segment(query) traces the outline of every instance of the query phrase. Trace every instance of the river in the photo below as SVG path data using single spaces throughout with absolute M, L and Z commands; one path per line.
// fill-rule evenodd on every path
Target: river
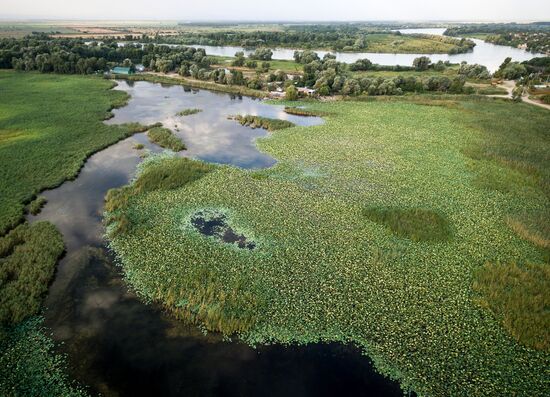
M 447 54 L 414 54 L 392 53 L 375 53 L 367 52 L 359 53 L 337 52 L 331 52 L 336 56 L 336 60 L 345 63 L 352 63 L 359 59 L 368 58 L 371 62 L 382 65 L 397 65 L 408 66 L 412 65 L 415 58 L 422 56 L 428 56 L 433 62 L 442 61 L 448 61 L 452 63 L 460 63 L 464 61 L 470 64 L 475 63 L 485 65 L 492 72 L 496 71 L 505 58 L 510 57 L 515 61 L 522 62 L 537 57 L 542 57 L 546 55 L 534 53 L 512 47 L 496 45 L 476 39 L 472 39 L 476 44 L 472 52 L 451 55 Z M 244 51 L 247 56 L 254 51 L 246 50 L 242 47 L 234 46 L 215 46 L 193 45 L 197 48 L 204 48 L 208 55 L 229 56 L 233 57 L 237 51 Z M 293 60 L 294 49 L 277 48 L 273 50 L 273 59 L 282 60 Z M 405 29 L 400 31 L 405 34 L 425 34 L 442 35 L 445 29 L 437 28 L 431 29 Z M 315 50 L 321 58 L 331 51 Z
M 62 352 L 67 354 L 71 377 L 88 386 L 91 393 L 107 396 L 327 396 L 342 395 L 365 396 L 402 396 L 399 385 L 376 373 L 369 360 L 357 348 L 336 343 L 322 343 L 305 346 L 260 346 L 254 349 L 238 341 L 226 341 L 216 332 L 203 335 L 197 328 L 173 319 L 158 306 L 141 302 L 125 283 L 106 245 L 102 223 L 103 197 L 110 188 L 122 186 L 131 180 L 144 152 L 161 152 L 159 147 L 149 142 L 145 133 L 138 133 L 91 156 L 76 179 L 42 194 L 49 200 L 39 215 L 29 217 L 29 221 L 47 220 L 55 224 L 63 234 L 67 253 L 61 261 L 45 302 L 45 325 L 50 329 Z M 237 114 L 254 114 L 287 119 L 302 126 L 323 123 L 321 118 L 292 116 L 283 112 L 283 106 L 268 105 L 257 99 L 182 87 L 149 83 L 120 81 L 117 89 L 127 92 L 132 96 L 127 106 L 113 111 L 115 116 L 106 123 L 114 124 L 132 121 L 147 123 L 160 121 L 184 140 L 189 150 L 180 154 L 211 162 L 249 168 L 269 167 L 276 162 L 273 158 L 257 150 L 253 139 L 267 135 L 266 130 L 246 128 L 226 116 Z M 174 115 L 183 108 L 202 108 L 203 112 L 184 117 Z M 143 150 L 134 149 L 135 144 L 145 145 Z

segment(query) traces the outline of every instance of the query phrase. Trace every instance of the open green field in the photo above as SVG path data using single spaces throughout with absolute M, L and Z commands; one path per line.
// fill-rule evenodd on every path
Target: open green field
M 366 46 L 365 51 L 371 52 L 390 53 L 448 53 L 454 46 L 453 44 L 444 42 L 436 36 L 429 37 L 416 37 L 408 35 L 397 36 L 392 34 L 379 33 L 381 34 L 370 34 L 366 36 Z
M 235 333 L 249 343 L 308 343 L 320 340 L 354 342 L 371 357 L 380 371 L 422 395 L 506 395 L 545 396 L 548 392 L 550 276 L 548 266 L 550 203 L 549 112 L 527 105 L 495 100 L 433 100 L 421 98 L 301 104 L 326 114 L 324 126 L 287 128 L 258 141 L 260 148 L 279 160 L 273 168 L 252 172 L 222 165 L 203 173 L 182 171 L 172 158 L 150 158 L 133 188 L 110 194 L 108 220 L 111 246 L 119 256 L 127 280 L 144 299 L 162 303 L 179 318 L 230 334 Z M 200 214 L 222 214 L 232 229 L 255 243 L 255 249 L 243 249 L 199 233 L 192 222 Z M 151 179 L 147 167 L 161 168 L 164 161 L 167 170 L 177 169 L 179 185 L 149 182 L 144 190 L 140 179 Z M 117 220 L 123 219 L 125 228 L 117 228 Z M 190 168 L 201 169 L 199 161 Z
M 32 34 L 33 32 L 53 34 L 53 33 L 70 34 L 79 32 L 69 27 L 46 22 L 42 23 L 6 22 L 0 22 L 0 38 L 9 37 L 23 37 Z
M 126 103 L 127 95 L 121 92 L 110 90 L 113 83 L 101 78 L 64 75 L 53 75 L 33 73 L 21 73 L 1 70 L 0 75 L 0 169 L 0 236 L 20 221 L 23 215 L 25 204 L 29 202 L 43 189 L 54 187 L 75 176 L 86 158 L 90 154 L 115 142 L 135 131 L 139 127 L 134 125 L 116 126 L 105 125 L 103 121 L 112 107 Z

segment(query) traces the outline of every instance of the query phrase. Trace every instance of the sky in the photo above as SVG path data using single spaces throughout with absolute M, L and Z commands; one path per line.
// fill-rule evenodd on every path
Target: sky
M 56 0 L 0 0 L 0 19 L 76 19 L 93 20 L 97 19 L 128 20 L 238 21 L 322 21 L 423 20 L 485 21 L 550 21 L 550 0 L 416 0 L 245 0 Z

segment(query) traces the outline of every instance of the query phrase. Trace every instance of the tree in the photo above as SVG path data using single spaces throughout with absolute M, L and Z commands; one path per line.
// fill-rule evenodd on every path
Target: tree
M 285 99 L 290 101 L 294 101 L 298 99 L 298 92 L 295 86 L 294 85 L 290 85 L 286 88 L 285 93 Z
M 423 71 L 427 70 L 430 66 L 431 62 L 430 58 L 426 57 L 427 56 L 423 56 L 414 59 L 413 64 L 414 68 L 419 71 Z
M 240 51 L 235 54 L 235 58 L 232 63 L 232 66 L 241 67 L 244 65 L 245 61 L 245 59 L 244 52 Z

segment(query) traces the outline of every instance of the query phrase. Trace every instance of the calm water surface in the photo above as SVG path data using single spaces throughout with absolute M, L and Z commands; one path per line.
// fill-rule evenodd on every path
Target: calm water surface
M 217 334 L 202 335 L 196 327 L 187 326 L 171 318 L 155 305 L 145 305 L 127 288 L 105 245 L 101 220 L 104 196 L 108 189 L 126 184 L 130 181 L 140 160 L 140 152 L 132 147 L 138 143 L 144 144 L 146 149 L 157 153 L 161 149 L 148 142 L 146 135 L 141 133 L 122 141 L 90 157 L 76 180 L 67 182 L 58 188 L 42 193 L 49 201 L 38 216 L 30 216 L 29 221 L 50 220 L 63 232 L 68 254 L 62 259 L 46 300 L 45 323 L 52 330 L 54 339 L 63 343 L 59 349 L 68 354 L 72 377 L 89 386 L 91 392 L 111 396 L 327 396 L 343 395 L 364 396 L 402 396 L 399 386 L 374 372 L 368 359 L 355 348 L 338 344 L 315 344 L 302 347 L 264 346 L 253 349 L 237 341 L 225 341 Z M 302 125 L 323 122 L 317 118 L 303 118 L 282 114 L 282 107 L 272 106 L 250 98 L 239 98 L 207 91 L 192 91 L 179 86 L 164 86 L 141 81 L 132 85 L 121 81 L 118 88 L 133 95 L 127 107 L 115 111 L 115 116 L 109 123 L 132 121 L 151 123 L 160 121 L 184 138 L 189 150 L 185 155 L 209 161 L 250 168 L 271 166 L 275 160 L 256 149 L 252 140 L 267 133 L 262 130 L 252 130 L 227 119 L 227 115 L 248 113 L 287 119 Z M 204 112 L 182 118 L 173 115 L 185 107 L 202 108 Z
M 459 63 L 465 61 L 470 64 L 478 63 L 484 65 L 492 72 L 496 71 L 506 57 L 510 57 L 515 61 L 525 61 L 538 56 L 545 56 L 542 54 L 537 54 L 511 47 L 495 45 L 476 39 L 471 39 L 477 44 L 473 51 L 468 53 L 451 55 L 447 54 L 407 54 L 371 53 L 367 52 L 361 53 L 352 53 L 332 52 L 338 61 L 348 63 L 352 63 L 359 59 L 367 58 L 374 63 L 385 65 L 396 65 L 409 66 L 413 64 L 413 60 L 420 56 L 429 56 L 432 62 L 443 61 L 449 61 L 452 63 Z M 254 52 L 237 46 L 212 46 L 194 45 L 194 47 L 205 49 L 208 55 L 233 56 L 238 51 L 244 51 L 246 55 Z M 294 49 L 277 48 L 273 50 L 273 59 L 286 60 L 293 60 Z M 421 33 L 438 35 L 442 35 L 445 29 L 433 28 L 435 29 L 404 29 L 400 31 L 403 33 Z M 315 50 L 321 58 L 330 51 Z

